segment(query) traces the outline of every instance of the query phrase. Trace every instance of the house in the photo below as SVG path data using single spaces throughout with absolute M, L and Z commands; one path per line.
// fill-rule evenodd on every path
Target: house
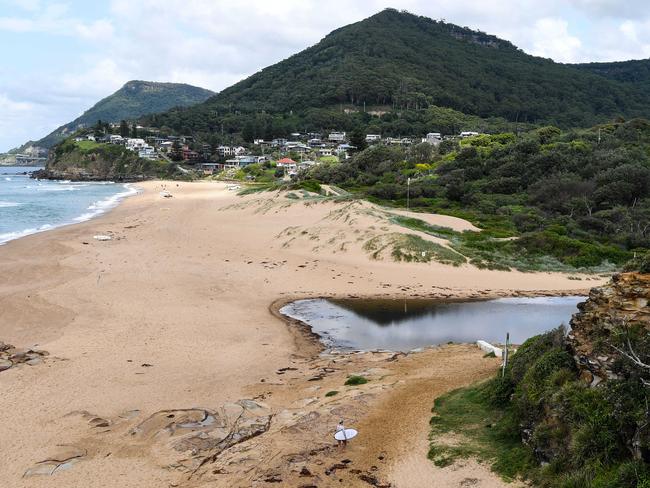
M 333 156 L 333 149 L 331 148 L 322 148 L 318 150 L 318 155 L 321 157 L 328 157 Z
M 308 145 L 313 148 L 314 147 L 318 147 L 322 145 L 322 140 L 319 138 L 312 138 L 308 140 Z
M 122 136 L 118 135 L 110 135 L 109 142 L 115 144 L 122 144 L 124 143 L 124 139 Z
M 460 137 L 463 138 L 465 138 L 479 135 L 479 133 L 478 132 L 470 131 L 464 131 L 460 133 Z
M 265 156 L 244 155 L 240 155 L 235 157 L 238 162 L 238 167 L 243 167 L 251 164 L 255 164 L 263 162 L 267 159 Z
M 141 158 L 148 159 L 156 159 L 156 155 L 155 151 L 153 147 L 148 145 L 143 146 L 145 147 L 140 148 L 138 152 L 138 156 Z
M 438 145 L 442 141 L 442 137 L 441 134 L 436 132 L 437 133 L 428 133 L 425 138 L 422 139 L 422 142 L 431 144 L 432 145 Z
M 365 138 L 365 141 L 368 143 L 373 143 L 377 142 L 381 140 L 381 135 L 377 134 L 367 134 Z
M 286 145 L 287 141 L 287 139 L 281 138 L 276 138 L 271 142 L 271 146 L 276 147 L 282 147 Z
M 342 143 L 346 140 L 346 132 L 331 132 L 328 137 L 328 141 Z
M 90 134 L 86 136 L 86 140 L 95 142 L 96 140 L 95 136 L 91 134 Z
M 171 151 L 173 146 L 173 142 L 171 141 L 164 141 L 159 144 L 160 149 L 165 152 L 169 152 Z
M 278 168 L 282 168 L 290 172 L 292 171 L 296 171 L 297 167 L 297 163 L 293 160 L 289 158 L 282 158 L 276 162 Z
M 224 165 L 220 163 L 208 162 L 207 163 L 203 163 L 200 165 L 200 169 L 202 170 L 205 175 L 212 175 L 216 171 L 223 169 Z
M 140 149 L 147 145 L 144 139 L 138 138 L 127 138 L 126 141 L 126 148 L 130 150 L 135 151 Z
M 84 136 L 76 136 L 74 139 L 75 142 L 81 142 L 85 140 L 86 140 Z
M 261 145 L 265 144 L 265 143 L 264 139 L 254 139 L 254 145 Z
M 234 156 L 245 154 L 246 150 L 244 147 L 240 146 L 235 147 L 227 146 L 220 146 L 217 148 L 217 152 L 220 157 Z

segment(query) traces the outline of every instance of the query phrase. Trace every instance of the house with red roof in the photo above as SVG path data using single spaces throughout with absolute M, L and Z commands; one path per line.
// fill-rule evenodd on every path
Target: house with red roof
M 296 161 L 295 161 L 290 158 L 282 158 L 276 162 L 277 167 L 286 169 L 288 171 L 294 171 L 297 169 L 297 165 Z

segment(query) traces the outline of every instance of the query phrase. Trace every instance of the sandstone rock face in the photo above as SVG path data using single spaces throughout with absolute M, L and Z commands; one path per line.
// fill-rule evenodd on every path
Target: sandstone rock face
M 615 275 L 608 284 L 591 290 L 587 301 L 578 305 L 580 312 L 574 315 L 570 322 L 572 329 L 569 335 L 569 342 L 582 371 L 581 377 L 593 386 L 605 379 L 612 379 L 618 376 L 610 369 L 618 354 L 610 345 L 613 341 L 613 336 L 623 323 L 641 325 L 650 331 L 650 274 L 624 273 Z

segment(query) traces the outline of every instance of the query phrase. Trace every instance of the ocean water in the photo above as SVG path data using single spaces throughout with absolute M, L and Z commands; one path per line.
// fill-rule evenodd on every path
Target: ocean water
M 18 167 L 0 167 L 0 245 L 16 238 L 62 226 L 88 220 L 107 211 L 118 204 L 121 199 L 137 193 L 137 189 L 131 185 L 108 182 L 83 182 L 32 180 L 26 173 L 40 168 Z

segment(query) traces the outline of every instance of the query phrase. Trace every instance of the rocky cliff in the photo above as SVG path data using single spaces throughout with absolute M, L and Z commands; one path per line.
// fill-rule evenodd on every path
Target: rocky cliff
M 51 152 L 44 169 L 33 173 L 34 178 L 53 179 L 69 179 L 75 181 L 137 181 L 157 177 L 171 177 L 174 171 L 174 166 L 164 161 L 152 160 L 140 158 L 136 153 L 118 145 L 93 143 L 89 142 L 77 143 L 71 140 L 67 140 L 57 146 Z
M 592 289 L 586 302 L 581 303 L 578 307 L 580 311 L 574 315 L 571 321 L 572 330 L 569 334 L 569 344 L 581 370 L 581 378 L 594 386 L 604 379 L 618 378 L 614 365 L 621 355 L 612 347 L 616 342 L 616 336 L 624 325 L 640 326 L 650 331 L 650 274 L 630 273 L 622 273 L 613 276 L 612 280 L 604 286 Z

